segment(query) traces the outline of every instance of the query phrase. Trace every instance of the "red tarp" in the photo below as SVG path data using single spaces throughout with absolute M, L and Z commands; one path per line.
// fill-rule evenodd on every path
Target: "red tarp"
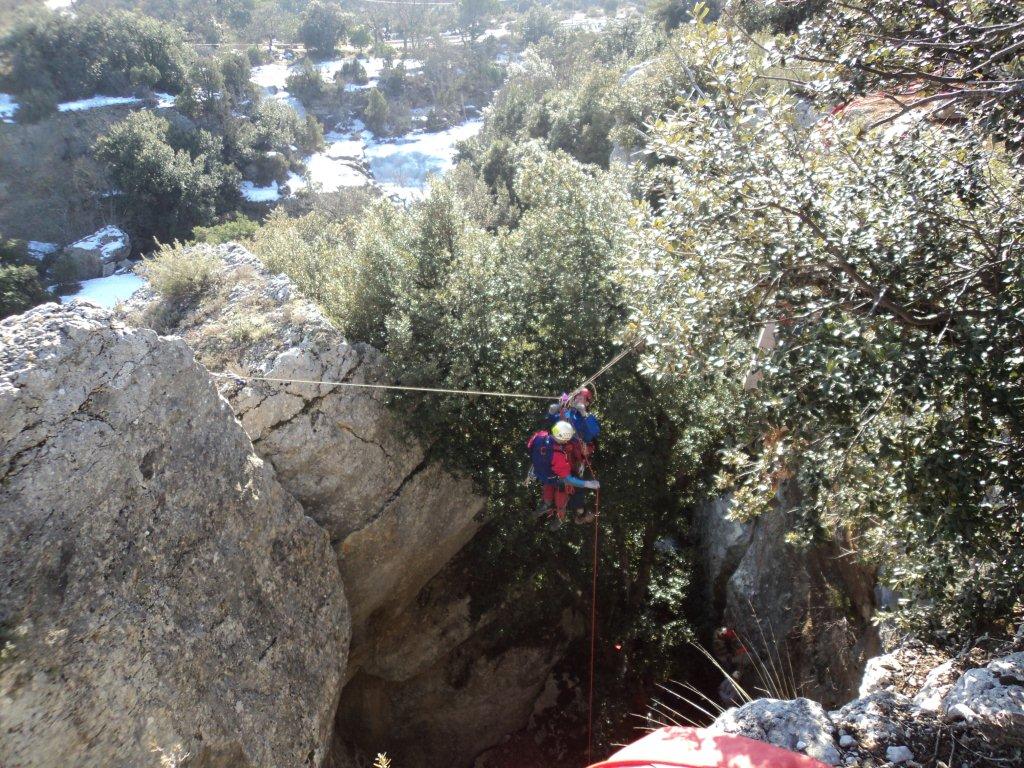
M 762 742 L 739 736 L 709 732 L 706 728 L 664 727 L 627 746 L 604 761 L 594 764 L 591 768 L 730 768 L 830 768 L 824 764 L 812 758 Z

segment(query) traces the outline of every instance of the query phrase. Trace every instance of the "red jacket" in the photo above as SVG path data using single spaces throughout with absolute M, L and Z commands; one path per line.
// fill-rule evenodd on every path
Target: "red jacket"
M 564 447 L 560 446 L 553 451 L 551 461 L 551 470 L 554 475 L 559 478 L 567 478 L 572 472 L 572 465 Z

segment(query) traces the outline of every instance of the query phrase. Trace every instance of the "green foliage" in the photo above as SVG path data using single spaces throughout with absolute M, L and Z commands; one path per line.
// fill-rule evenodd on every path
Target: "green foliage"
M 570 86 L 555 89 L 556 74 L 551 64 L 532 52 L 528 52 L 522 67 L 516 71 L 495 98 L 491 117 L 485 129 L 484 144 L 502 138 L 521 140 L 528 138 L 544 138 L 549 148 L 567 151 L 580 161 L 607 167 L 611 150 L 610 133 L 615 121 L 609 104 L 618 76 L 613 70 L 592 66 L 583 71 Z
M 626 333 L 626 301 L 610 273 L 628 254 L 630 201 L 618 179 L 533 143 L 507 147 L 509 181 L 521 209 L 514 229 L 488 232 L 473 217 L 471 203 L 453 182 L 437 183 L 426 201 L 406 212 L 383 200 L 362 213 L 350 229 L 332 228 L 322 219 L 290 221 L 277 216 L 255 236 L 255 249 L 272 270 L 283 270 L 321 303 L 350 339 L 368 341 L 387 353 L 395 380 L 412 385 L 556 393 L 573 387 L 621 350 L 620 334 Z M 656 675 L 665 673 L 687 635 L 681 604 L 686 592 L 688 568 L 672 543 L 683 534 L 678 505 L 699 494 L 705 455 L 718 435 L 713 418 L 697 425 L 682 414 L 671 416 L 663 404 L 683 395 L 701 417 L 715 412 L 702 393 L 679 386 L 654 384 L 640 376 L 629 358 L 601 379 L 599 411 L 604 431 L 599 459 L 608 543 L 602 550 L 602 613 L 606 631 Z M 470 475 L 488 499 L 487 527 L 467 552 L 475 611 L 505 604 L 509 615 L 498 642 L 515 640 L 514 635 L 546 636 L 560 622 L 564 609 L 586 610 L 587 574 L 580 568 L 589 531 L 576 528 L 554 535 L 543 532 L 526 511 L 535 505 L 519 484 L 526 467 L 524 439 L 538 424 L 538 405 L 529 401 L 401 396 L 394 403 L 420 438 L 458 471 Z M 630 670 L 602 669 L 610 681 L 629 678 Z M 529 600 L 509 599 L 528 592 Z
M 218 60 L 213 59 L 203 59 L 193 64 L 190 68 L 186 86 L 176 99 L 176 106 L 182 113 L 195 120 L 208 125 L 221 123 L 228 117 L 230 110 L 230 102 L 225 96 L 225 79 Z
M 40 284 L 37 270 L 33 266 L 27 265 L 0 265 L 0 319 L 24 312 L 33 307 L 54 299 Z
M 832 76 L 815 83 L 817 91 L 832 102 L 860 93 L 884 89 L 903 110 L 942 108 L 948 114 L 977 123 L 980 129 L 1008 140 L 1017 149 L 1024 145 L 1024 101 L 1021 97 L 1021 79 L 1024 74 L 1024 31 L 1019 0 L 905 2 L 898 0 L 844 3 L 812 18 L 785 53 L 830 66 Z
M 53 101 L 91 96 L 97 93 L 112 94 L 129 93 L 140 87 L 151 88 L 177 93 L 184 85 L 193 52 L 175 28 L 150 18 L 128 13 L 74 16 L 55 14 L 34 18 L 15 27 L 0 42 L 0 54 L 6 63 L 2 84 L 5 90 L 28 95 L 36 102 Z
M 363 111 L 363 120 L 368 129 L 379 136 L 387 133 L 390 117 L 390 111 L 386 100 L 378 88 L 372 88 L 369 92 L 366 106 Z
M 255 112 L 253 119 L 252 149 L 262 153 L 275 151 L 285 154 L 307 155 L 324 147 L 323 130 L 319 122 L 310 116 L 300 117 L 296 111 L 289 106 L 273 100 L 268 100 L 260 103 Z
M 794 514 L 802 521 L 804 540 L 836 535 L 854 542 L 861 557 L 878 565 L 906 602 L 900 616 L 910 627 L 966 635 L 1010 618 L 1024 586 L 1022 429 L 1019 393 L 1024 374 L 1024 271 L 1018 233 L 1024 225 L 1024 180 L 1018 168 L 976 132 L 921 126 L 866 133 L 856 124 L 829 121 L 812 129 L 800 125 L 796 101 L 759 78 L 774 61 L 758 47 L 741 49 L 721 30 L 706 26 L 689 43 L 704 56 L 701 77 L 715 84 L 657 125 L 653 147 L 667 166 L 651 195 L 659 204 L 639 221 L 635 260 L 621 270 L 635 318 L 652 340 L 647 363 L 657 377 L 701 377 L 709 389 L 733 393 L 734 448 L 723 456 L 722 488 L 731 488 L 738 515 L 755 516 L 769 507 L 781 482 L 793 478 L 802 495 Z M 771 323 L 780 335 L 777 350 L 757 352 L 754 339 Z M 739 383 L 754 365 L 764 376 L 756 390 L 741 395 Z
M 55 261 L 50 273 L 52 278 L 62 293 L 70 293 L 77 290 L 79 286 L 80 274 L 80 269 L 77 261 L 72 257 L 67 254 L 61 254 Z
M 192 233 L 192 241 L 214 245 L 232 242 L 246 241 L 253 237 L 260 227 L 259 223 L 246 217 L 241 217 L 236 219 L 207 227 L 200 226 L 195 228 Z
M 364 48 L 372 43 L 372 37 L 369 30 L 364 26 L 356 26 L 349 31 L 349 41 L 351 45 L 357 48 Z
M 332 56 L 338 43 L 344 39 L 348 26 L 348 21 L 339 5 L 315 0 L 307 6 L 302 16 L 299 28 L 299 38 L 311 52 L 323 59 Z
M 345 62 L 340 71 L 343 78 L 347 83 L 364 84 L 368 83 L 368 77 L 365 68 L 357 57 Z
M 219 61 L 219 65 L 224 85 L 224 92 L 232 104 L 242 104 L 255 98 L 257 91 L 251 80 L 251 74 L 252 64 L 249 56 L 239 51 L 231 51 L 222 55 Z
M 400 97 L 405 89 L 407 84 L 407 75 L 404 63 L 400 62 L 393 66 L 386 64 L 379 77 L 377 88 L 389 99 L 396 99 Z
M 219 267 L 219 260 L 213 252 L 202 247 L 187 247 L 178 242 L 161 245 L 154 255 L 144 260 L 137 270 L 148 280 L 153 290 L 158 294 L 166 305 L 177 308 L 192 304 L 215 286 Z
M 805 20 L 821 11 L 825 6 L 824 0 L 797 0 L 793 2 L 779 2 L 775 0 L 731 0 L 728 7 L 729 19 L 751 33 L 764 30 L 776 33 L 794 33 Z
M 59 97 L 55 90 L 49 87 L 31 88 L 19 96 L 19 107 L 16 113 L 16 119 L 21 123 L 35 123 L 46 119 L 57 113 L 58 109 Z
M 538 4 L 533 4 L 517 23 L 517 32 L 524 43 L 529 44 L 537 43 L 543 38 L 553 36 L 558 28 L 558 21 L 555 15 L 548 7 Z
M 647 6 L 647 12 L 654 21 L 666 31 L 670 31 L 689 21 L 693 18 L 693 0 L 654 0 Z
M 127 219 L 135 235 L 144 238 L 155 237 L 165 243 L 177 237 L 187 237 L 196 226 L 210 223 L 218 211 L 225 209 L 237 198 L 238 172 L 221 161 L 222 141 L 202 131 L 190 135 L 191 150 L 172 147 L 169 122 L 149 112 L 135 112 L 97 140 L 94 151 L 98 160 L 106 165 L 113 185 L 124 192 Z
M 304 104 L 311 103 L 322 95 L 325 89 L 325 82 L 319 69 L 311 60 L 303 60 L 297 71 L 290 74 L 287 80 L 287 88 L 289 92 L 297 97 Z
M 459 0 L 457 8 L 457 22 L 459 27 L 468 38 L 475 39 L 480 33 L 486 24 L 498 11 L 500 7 L 498 0 Z
M 78 13 L 108 14 L 116 8 L 138 12 L 174 25 L 184 30 L 189 39 L 212 43 L 222 42 L 232 30 L 247 34 L 261 12 L 281 12 L 276 2 L 259 0 L 76 0 L 75 9 Z M 279 5 L 291 4 L 286 0 Z
M 0 237 L 0 265 L 21 265 L 30 263 L 30 258 L 27 243 L 23 240 L 12 238 L 6 238 Z

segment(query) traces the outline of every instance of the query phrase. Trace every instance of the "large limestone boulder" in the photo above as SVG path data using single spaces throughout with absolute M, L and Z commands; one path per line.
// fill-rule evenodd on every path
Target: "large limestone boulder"
M 116 226 L 109 225 L 67 246 L 64 251 L 65 256 L 75 265 L 77 279 L 83 280 L 110 276 L 119 268 L 125 265 L 131 252 L 131 242 L 128 234 Z
M 138 768 L 186 762 L 193 767 L 316 766 L 324 759 L 345 663 L 350 624 L 342 584 L 328 538 L 277 482 L 184 342 L 120 325 L 107 312 L 79 301 L 63 306 L 48 304 L 0 323 L 0 624 L 7 647 L 0 660 L 0 765 L 20 767 Z
M 221 388 L 251 439 L 258 455 L 273 466 L 280 482 L 327 532 L 336 551 L 352 613 L 353 639 L 349 673 L 354 673 L 364 655 L 368 620 L 399 616 L 421 588 L 465 545 L 479 527 L 474 517 L 483 509 L 484 499 L 474 494 L 470 482 L 448 474 L 406 430 L 401 420 L 387 408 L 385 391 L 344 386 L 221 379 Z M 274 378 L 359 383 L 387 381 L 382 355 L 367 345 L 349 343 L 315 305 L 303 298 L 286 276 L 269 274 L 255 256 L 235 244 L 212 248 L 221 265 L 218 286 L 190 308 L 169 317 L 155 296 L 142 294 L 126 309 L 131 318 L 182 336 L 211 370 Z

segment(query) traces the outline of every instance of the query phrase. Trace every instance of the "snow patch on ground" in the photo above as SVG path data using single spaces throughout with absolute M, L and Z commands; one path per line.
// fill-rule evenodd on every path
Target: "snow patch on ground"
M 248 181 L 243 181 L 240 188 L 240 192 L 245 199 L 251 202 L 271 202 L 279 200 L 281 196 L 280 190 L 276 181 L 267 186 L 263 187 L 256 186 L 254 182 Z
M 97 95 L 89 98 L 69 101 L 60 103 L 57 107 L 59 112 L 77 112 L 106 107 L 144 104 L 145 100 L 139 97 L 129 96 L 111 96 Z M 18 103 L 11 94 L 0 93 L 0 121 L 11 123 L 19 107 Z M 162 92 L 157 92 L 152 95 L 156 100 L 156 109 L 163 109 L 173 107 L 175 103 L 175 96 L 171 94 Z
M 89 98 L 64 102 L 58 105 L 59 112 L 70 112 L 83 111 L 103 107 L 140 104 L 142 99 L 131 96 L 109 96 L 97 95 Z
M 423 198 L 429 176 L 442 174 L 451 168 L 454 163 L 457 143 L 475 136 L 483 126 L 483 119 L 474 119 L 440 132 L 412 134 L 391 142 L 368 141 L 365 151 L 373 175 L 386 193 L 395 195 L 406 201 Z
M 113 308 L 117 302 L 125 300 L 146 283 L 144 279 L 132 273 L 112 275 L 108 277 L 82 281 L 80 290 L 74 294 L 60 295 L 62 302 L 66 302 L 72 299 L 86 299 L 94 302 L 105 308 Z
M 259 66 L 252 68 L 250 79 L 252 83 L 261 88 L 266 89 L 274 88 L 280 90 L 286 89 L 287 80 L 291 73 L 289 63 L 281 61 Z
M 281 189 L 286 190 L 288 195 L 294 195 L 308 186 L 307 180 L 302 176 L 294 172 L 289 172 L 288 179 Z
M 59 249 L 59 244 L 41 241 L 28 241 L 27 246 L 28 255 L 35 259 L 40 260 L 53 253 Z
M 510 29 L 506 26 L 486 29 L 476 38 L 476 42 L 482 42 L 489 37 L 499 40 L 509 37 L 511 33 Z
M 20 106 L 12 95 L 4 93 L 0 93 L 0 119 L 3 122 L 14 123 L 13 117 Z
M 422 198 L 429 176 L 442 174 L 453 166 L 457 143 L 473 136 L 482 128 L 483 119 L 474 119 L 443 131 L 430 133 L 415 132 L 393 140 L 376 140 L 360 121 L 354 121 L 352 131 L 348 133 L 333 131 L 324 135 L 328 143 L 324 150 L 305 158 L 308 180 L 322 192 L 334 192 L 346 187 L 368 186 L 376 181 L 386 193 L 408 201 Z M 292 174 L 285 186 L 293 194 L 307 186 L 307 179 Z
M 282 194 L 294 194 L 311 184 L 323 193 L 335 192 L 343 188 L 366 186 L 378 181 L 386 193 L 408 200 L 421 199 L 429 176 L 444 173 L 453 166 L 456 143 L 475 135 L 482 128 L 483 120 L 474 119 L 444 131 L 429 133 L 414 132 L 395 140 L 378 142 L 359 120 L 353 121 L 349 132 L 331 131 L 324 135 L 327 145 L 324 150 L 303 158 L 307 168 L 305 177 L 292 173 L 285 184 L 259 188 L 247 182 L 243 184 L 242 192 L 246 199 L 267 202 L 275 200 Z M 294 64 L 282 61 L 253 68 L 251 81 L 262 89 L 265 98 L 284 100 L 293 105 L 301 115 L 306 114 L 300 105 L 287 91 L 288 76 L 297 69 Z M 363 85 L 349 83 L 344 87 L 349 92 L 375 87 L 386 65 L 384 58 L 359 59 L 369 81 Z M 331 81 L 349 58 L 321 62 L 316 65 L 323 79 Z M 420 60 L 406 59 L 393 62 L 403 64 L 408 72 L 424 66 Z M 365 171 L 368 163 L 372 176 Z
M 593 17 L 587 16 L 585 13 L 578 11 L 568 18 L 561 21 L 560 24 L 565 27 L 575 29 L 584 29 L 592 31 L 600 31 L 607 25 L 608 20 L 605 16 Z
M 344 187 L 359 187 L 369 185 L 372 180 L 351 158 L 333 158 L 324 153 L 319 153 L 308 158 L 306 162 L 309 181 L 318 186 L 321 192 L 335 192 Z

